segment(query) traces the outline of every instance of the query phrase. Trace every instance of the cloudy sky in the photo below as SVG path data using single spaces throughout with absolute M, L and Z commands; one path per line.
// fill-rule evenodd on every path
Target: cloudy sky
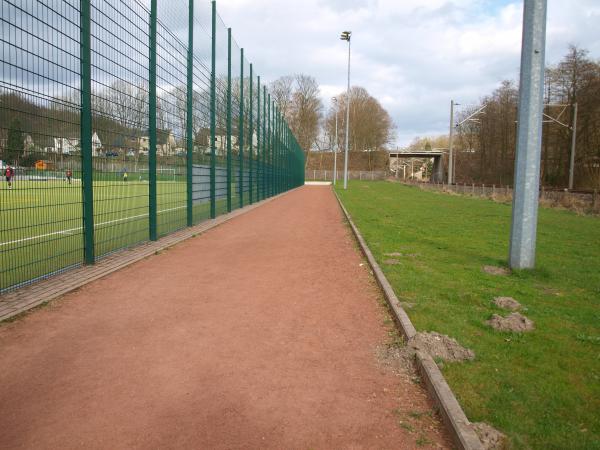
M 338 38 L 342 30 L 352 30 L 352 84 L 365 87 L 390 112 L 397 127 L 395 145 L 407 145 L 414 137 L 447 132 L 450 98 L 466 105 L 491 92 L 504 79 L 518 79 L 522 18 L 522 1 L 504 0 L 219 0 L 216 6 L 223 21 L 232 28 L 235 38 L 262 77 L 268 81 L 285 74 L 304 73 L 314 76 L 319 82 L 324 103 L 327 108 L 331 97 L 345 90 L 347 55 L 347 44 Z M 600 59 L 600 0 L 548 0 L 547 63 L 556 63 L 566 51 L 570 42 L 588 49 L 592 57 Z

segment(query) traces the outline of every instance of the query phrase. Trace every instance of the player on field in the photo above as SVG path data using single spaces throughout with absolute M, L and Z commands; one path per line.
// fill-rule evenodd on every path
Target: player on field
M 69 185 L 70 184 L 72 183 L 72 170 L 70 169 L 69 168 L 66 172 L 66 177 Z
M 7 181 L 9 190 L 10 189 L 12 189 L 12 180 L 15 174 L 14 170 L 10 165 L 5 169 L 5 173 L 4 173 L 6 181 Z

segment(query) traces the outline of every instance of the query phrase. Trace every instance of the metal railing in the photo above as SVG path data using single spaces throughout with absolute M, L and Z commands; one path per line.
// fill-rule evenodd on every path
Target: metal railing
M 542 206 L 562 208 L 584 213 L 592 214 L 596 214 L 600 213 L 600 195 L 597 190 L 589 191 L 570 191 L 566 189 L 548 188 L 541 186 L 539 192 L 539 201 Z M 404 184 L 417 186 L 424 190 L 444 192 L 449 192 L 462 195 L 485 198 L 502 201 L 512 201 L 513 193 L 513 186 L 505 185 L 466 183 L 461 182 L 452 184 L 424 182 L 405 180 L 398 181 Z
M 366 171 L 352 170 L 348 170 L 348 180 L 363 180 L 367 181 L 384 180 L 391 176 L 389 171 L 384 170 Z M 334 173 L 332 170 L 305 169 L 305 180 L 326 181 L 333 181 Z M 336 181 L 343 181 L 343 171 L 339 170 L 336 176 Z
M 296 187 L 304 182 L 304 155 L 268 91 L 218 15 L 215 2 L 181 2 L 121 0 L 0 0 L 1 53 L 0 65 L 0 168 L 3 178 L 0 187 L 0 293 L 82 263 L 93 264 L 96 259 L 114 251 L 159 237 Z

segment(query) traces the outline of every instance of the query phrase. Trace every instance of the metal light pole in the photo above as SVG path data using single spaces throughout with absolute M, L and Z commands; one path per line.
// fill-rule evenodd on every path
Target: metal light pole
M 351 51 L 351 31 L 344 31 L 341 35 L 340 39 L 348 41 L 348 66 L 347 97 L 346 113 L 345 146 L 344 175 L 344 189 L 347 190 L 348 166 L 348 157 L 349 135 L 349 120 L 350 98 L 350 73 Z
M 515 162 L 514 191 L 513 196 L 509 262 L 510 268 L 523 269 L 534 268 L 535 260 L 536 236 L 540 171 L 541 142 L 543 111 L 543 97 L 547 0 L 524 0 L 522 51 L 521 58 L 518 119 L 517 150 Z
M 453 181 L 453 144 L 454 122 L 454 108 L 455 104 L 454 100 L 451 100 L 450 118 L 449 139 L 449 151 L 448 174 L 448 184 L 451 185 Z
M 332 100 L 335 105 L 335 130 L 334 153 L 334 157 L 333 180 L 333 185 L 336 185 L 337 177 L 337 163 L 338 141 L 338 102 L 336 97 L 333 97 Z
M 574 181 L 574 168 L 576 147 L 577 119 L 577 105 L 576 101 L 573 105 L 572 133 L 571 152 L 570 157 L 569 176 L 568 189 L 571 190 L 573 189 Z

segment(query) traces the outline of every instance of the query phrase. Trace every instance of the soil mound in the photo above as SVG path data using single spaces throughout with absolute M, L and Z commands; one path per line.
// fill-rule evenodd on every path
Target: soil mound
M 454 339 L 436 332 L 418 332 L 409 342 L 409 346 L 416 350 L 427 352 L 431 357 L 440 359 L 451 362 L 456 361 L 472 360 L 476 357 L 473 351 L 462 346 Z
M 504 317 L 495 314 L 486 322 L 493 328 L 500 331 L 523 332 L 529 331 L 534 329 L 534 322 L 517 312 L 516 312 Z
M 487 273 L 492 275 L 496 275 L 505 276 L 510 274 L 510 270 L 506 268 L 502 267 L 494 266 L 485 265 L 487 266 L 483 266 L 483 271 Z
M 507 310 L 514 311 L 518 310 L 521 306 L 521 304 L 513 298 L 511 297 L 495 297 L 494 300 L 494 304 L 499 307 Z
M 481 441 L 484 449 L 489 450 L 504 450 L 506 447 L 506 436 L 494 428 L 487 424 L 482 422 L 477 423 L 472 423 L 472 427 L 475 432 Z
M 385 345 L 381 345 L 376 348 L 376 357 L 380 366 L 391 371 L 396 375 L 405 374 L 413 375 L 416 373 L 414 363 L 414 351 L 407 346 Z

